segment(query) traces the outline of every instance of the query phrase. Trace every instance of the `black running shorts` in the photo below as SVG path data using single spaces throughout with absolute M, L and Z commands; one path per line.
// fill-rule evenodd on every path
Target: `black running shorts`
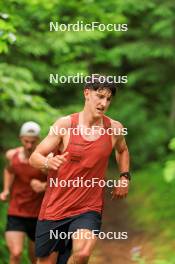
M 35 242 L 36 250 L 36 257 L 42 258 L 43 257 L 49 256 L 52 252 L 57 251 L 58 251 L 60 255 L 64 255 L 64 252 L 65 254 L 68 246 L 69 248 L 69 253 L 70 251 L 70 239 L 62 237 L 59 237 L 59 234 L 64 232 L 64 234 L 68 234 L 70 232 L 76 232 L 78 228 L 79 229 L 87 229 L 93 231 L 95 230 L 95 234 L 99 234 L 101 226 L 101 214 L 95 211 L 88 211 L 90 212 L 82 213 L 82 214 L 67 218 L 60 220 L 53 221 L 51 220 L 38 220 L 37 224 L 36 233 L 36 244 Z M 54 232 L 55 236 L 52 236 Z
M 8 215 L 7 218 L 6 232 L 7 231 L 18 231 L 25 232 L 29 238 L 30 239 L 33 241 L 35 240 L 35 233 L 37 221 L 37 218 L 24 217 Z

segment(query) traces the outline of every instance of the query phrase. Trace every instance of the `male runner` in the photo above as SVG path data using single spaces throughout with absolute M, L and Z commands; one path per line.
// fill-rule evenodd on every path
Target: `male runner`
M 1 201 L 6 201 L 10 194 L 6 231 L 5 235 L 6 241 L 10 254 L 9 264 L 19 264 L 24 244 L 25 235 L 27 235 L 29 239 L 29 257 L 32 264 L 36 263 L 36 259 L 34 253 L 34 245 L 36 222 L 46 186 L 46 174 L 37 169 L 34 169 L 29 163 L 29 157 L 34 150 L 39 140 L 40 126 L 36 123 L 31 121 L 23 124 L 20 131 L 20 139 L 23 146 L 7 151 L 6 157 L 9 164 L 4 171 L 4 186 L 3 191 L 0 195 Z
M 72 240 L 73 246 L 72 254 L 68 260 L 67 264 L 87 264 L 97 240 L 97 235 L 100 230 L 103 205 L 103 199 L 104 189 L 97 184 L 94 186 L 80 186 L 77 188 L 72 185 L 61 185 L 63 181 L 67 183 L 78 178 L 89 183 L 95 178 L 101 180 L 105 178 L 105 174 L 108 164 L 108 160 L 113 148 L 115 149 L 117 161 L 119 165 L 121 180 L 125 181 L 125 187 L 121 185 L 114 188 L 112 197 L 124 198 L 127 195 L 130 175 L 129 174 L 129 155 L 127 146 L 123 135 L 112 132 L 115 130 L 119 131 L 123 128 L 122 124 L 107 117 L 104 114 L 107 110 L 116 91 L 115 85 L 110 83 L 106 79 L 104 83 L 100 83 L 99 78 L 95 78 L 95 81 L 85 85 L 84 92 L 85 102 L 84 109 L 80 112 L 58 119 L 48 135 L 37 147 L 30 159 L 30 164 L 39 169 L 47 168 L 49 172 L 46 191 L 41 208 L 37 225 L 36 236 L 36 255 L 38 258 L 38 264 L 55 264 L 58 253 L 64 254 L 66 246 L 67 240 L 61 239 L 61 233 L 66 233 L 73 232 Z M 51 152 L 54 152 L 54 156 L 50 158 L 45 157 Z M 53 180 L 58 180 L 59 184 L 57 186 L 52 184 Z M 60 235 L 57 237 L 50 236 L 52 233 Z M 101 129 L 105 130 L 105 134 L 100 133 Z M 99 129 L 92 130 L 95 125 Z M 79 132 L 82 127 L 83 131 Z M 78 233 L 78 236 L 73 236 Z M 94 229 L 96 232 L 94 236 Z

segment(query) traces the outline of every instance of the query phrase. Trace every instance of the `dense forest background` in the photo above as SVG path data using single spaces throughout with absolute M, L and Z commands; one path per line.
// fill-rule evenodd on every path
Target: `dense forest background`
M 74 75 L 78 72 L 87 75 L 94 73 L 101 73 L 107 75 L 128 75 L 128 84 L 119 84 L 117 93 L 107 114 L 113 118 L 123 123 L 128 129 L 127 139 L 131 155 L 133 174 L 143 176 L 135 179 L 136 183 L 131 192 L 130 202 L 134 201 L 138 208 L 137 213 L 142 215 L 138 222 L 153 227 L 161 221 L 165 209 L 169 211 L 165 217 L 166 224 L 161 226 L 162 230 L 168 226 L 172 228 L 168 234 L 173 230 L 174 204 L 173 200 L 175 192 L 174 182 L 175 174 L 174 155 L 170 148 L 175 150 L 175 141 L 170 139 L 174 138 L 175 118 L 175 84 L 174 80 L 175 60 L 175 6 L 173 0 L 149 0 L 145 1 L 133 0 L 110 0 L 106 1 L 90 0 L 83 1 L 71 0 L 67 1 L 59 0 L 7 0 L 0 2 L 0 134 L 0 163 L 2 176 L 4 161 L 4 152 L 9 148 L 18 146 L 18 132 L 21 125 L 24 121 L 33 120 L 39 122 L 42 127 L 42 136 L 46 135 L 51 124 L 60 116 L 81 110 L 83 103 L 83 84 L 58 84 L 54 85 L 49 83 L 49 73 L 56 73 L 63 75 Z M 122 32 L 95 31 L 91 32 L 49 32 L 49 21 L 57 21 L 61 23 L 75 23 L 80 20 L 86 23 L 97 21 L 105 24 L 112 23 L 128 24 L 128 31 Z M 141 201 L 147 201 L 148 208 L 142 208 Z M 145 215 L 152 215 L 146 219 Z M 150 200 L 154 199 L 154 205 Z M 166 196 L 165 200 L 160 198 Z M 3 222 L 0 227 L 3 229 Z M 6 252 L 2 251 L 5 257 Z

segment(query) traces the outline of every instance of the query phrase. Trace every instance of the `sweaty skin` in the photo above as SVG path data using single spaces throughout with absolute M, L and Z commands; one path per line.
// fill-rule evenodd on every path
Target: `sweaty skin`
M 71 126 L 71 121 L 70 116 L 66 116 L 59 119 L 53 124 L 53 128 L 48 134 L 44 140 L 39 144 L 33 153 L 30 158 L 30 164 L 36 168 L 40 169 L 44 169 L 47 165 L 48 170 L 53 170 L 57 171 L 62 164 L 67 161 L 67 152 L 63 154 L 57 155 L 48 159 L 47 155 L 52 152 L 56 149 L 63 153 L 65 150 L 68 144 L 70 136 L 68 132 Z M 110 91 L 106 89 L 98 90 L 85 89 L 84 92 L 85 102 L 84 109 L 80 112 L 79 117 L 79 126 L 86 128 L 91 128 L 94 126 L 103 127 L 103 122 L 102 122 L 104 113 L 106 112 L 111 102 L 112 95 Z M 72 254 L 67 263 L 68 264 L 86 264 L 94 248 L 96 243 L 96 239 L 73 239 L 73 250 Z M 114 149 L 117 163 L 118 163 L 120 172 L 125 172 L 129 171 L 129 154 L 125 139 L 123 135 L 116 135 L 112 134 L 112 146 Z M 117 198 L 124 198 L 128 194 L 129 182 L 126 177 L 121 177 L 120 180 L 125 180 L 125 187 L 122 187 L 120 183 L 116 185 L 119 186 L 114 188 L 112 194 L 112 199 Z M 39 258 L 37 264 L 43 264 L 56 263 L 57 254 L 54 252 L 49 255 L 43 258 Z M 101 136 L 98 132 L 93 135 L 87 135 L 83 134 L 82 136 L 89 141 L 98 139 Z M 120 122 L 110 119 L 111 123 L 111 127 L 117 129 L 121 129 L 124 127 Z M 54 133 L 54 131 L 60 131 L 63 127 L 67 132 L 63 134 L 59 133 Z M 83 229 L 84 234 L 90 230 Z
M 53 128 L 47 136 L 37 147 L 33 154 L 31 155 L 30 160 L 31 165 L 35 167 L 35 168 L 44 169 L 47 155 L 52 152 L 57 148 L 63 153 L 66 148 L 69 141 L 69 132 L 64 135 L 58 133 L 54 133 L 54 131 L 59 131 L 63 127 L 67 132 L 71 125 L 70 116 L 66 116 L 59 119 L 53 124 Z M 101 117 L 105 113 L 109 106 L 111 101 L 111 97 L 108 91 L 90 91 L 88 88 L 85 92 L 86 101 L 84 109 L 80 114 L 79 124 L 85 128 L 90 128 L 93 126 L 97 126 L 102 127 Z M 123 135 L 112 135 L 112 145 L 115 151 L 116 159 L 118 163 L 120 172 L 124 172 L 129 171 L 129 154 L 125 139 Z M 57 155 L 49 159 L 47 163 L 49 169 L 57 170 L 66 160 L 67 152 L 62 155 Z M 120 180 L 128 181 L 127 187 L 121 187 L 119 186 L 115 188 L 112 193 L 112 198 L 122 198 L 127 196 L 128 190 L 129 182 L 125 177 L 121 177 Z M 119 131 L 123 128 L 123 125 L 119 122 L 111 119 L 111 127 Z M 98 134 L 95 136 L 83 136 L 89 140 L 96 140 L 99 136 Z

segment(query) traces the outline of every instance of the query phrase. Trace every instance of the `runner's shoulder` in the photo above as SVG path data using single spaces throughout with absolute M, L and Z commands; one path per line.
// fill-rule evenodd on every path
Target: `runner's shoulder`
M 61 117 L 58 119 L 57 120 L 54 125 L 55 126 L 59 128 L 65 128 L 66 129 L 70 127 L 71 125 L 71 116 L 69 115 Z
M 10 149 L 6 151 L 5 155 L 6 159 L 10 161 L 16 153 L 20 151 L 21 149 L 22 151 L 22 147 L 18 147 L 16 148 Z
M 124 127 L 122 123 L 116 120 L 114 120 L 110 118 L 109 118 L 111 123 L 111 127 L 114 128 L 123 128 Z

